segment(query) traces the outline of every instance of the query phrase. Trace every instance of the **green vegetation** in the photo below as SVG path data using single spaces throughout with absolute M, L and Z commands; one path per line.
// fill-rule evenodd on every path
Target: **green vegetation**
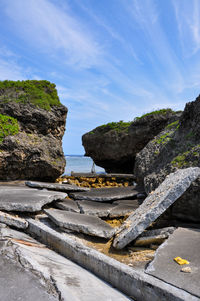
M 174 132 L 175 131 L 171 131 L 169 132 L 168 132 L 162 135 L 155 139 L 154 140 L 155 143 L 160 144 L 164 144 L 171 140 L 172 139 L 172 135 Z
M 117 122 L 113 122 L 103 125 L 100 126 L 94 129 L 94 130 L 88 133 L 93 134 L 94 134 L 96 130 L 98 131 L 105 132 L 111 130 L 115 130 L 117 132 L 128 131 L 129 125 L 130 127 L 131 122 L 125 122 L 121 120 L 122 121 Z
M 166 109 L 162 109 L 153 111 L 145 114 L 139 117 L 135 117 L 134 120 L 135 121 L 139 120 L 147 116 L 154 115 L 164 115 L 168 113 L 174 113 L 172 114 L 177 113 L 172 110 L 173 109 L 168 108 Z
M 170 128 L 169 129 L 176 127 L 176 129 L 178 129 L 180 125 L 179 124 L 179 120 L 175 121 L 166 126 L 166 128 Z
M 19 131 L 19 126 L 17 120 L 15 118 L 5 115 L 0 114 L 0 144 L 6 136 L 10 135 L 14 135 L 18 133 Z
M 193 166 L 197 166 L 199 161 L 200 153 L 196 150 L 200 150 L 200 145 L 197 145 L 175 157 L 171 163 L 174 167 L 183 168 L 181 167 Z
M 0 81 L 0 103 L 2 102 L 4 103 L 12 101 L 25 103 L 30 103 L 38 107 L 46 110 L 50 110 L 52 106 L 60 106 L 61 104 L 57 92 L 55 84 L 49 82 L 45 80 L 37 80 L 15 81 L 11 81 L 5 80 L 7 81 Z

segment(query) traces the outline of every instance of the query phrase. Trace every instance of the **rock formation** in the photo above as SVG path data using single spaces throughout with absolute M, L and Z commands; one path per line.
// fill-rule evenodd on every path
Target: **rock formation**
M 200 114 L 199 116 L 200 108 L 200 96 L 194 101 L 186 104 L 186 106 L 181 116 L 180 121 L 173 122 L 165 127 L 163 131 L 147 144 L 145 148 L 138 153 L 136 157 L 135 168 L 134 172 L 139 182 L 144 182 L 146 192 L 149 192 L 155 189 L 165 178 L 170 173 L 181 168 L 200 166 Z
M 125 123 L 121 121 L 117 123 L 110 123 L 106 125 L 100 126 L 82 136 L 82 142 L 85 149 L 85 155 L 90 157 L 94 160 L 95 164 L 105 168 L 106 172 L 117 172 L 132 173 L 136 154 L 142 150 L 150 140 L 152 140 L 168 123 L 173 122 L 180 117 L 180 113 L 173 112 L 171 109 L 162 109 L 164 110 L 156 111 L 143 115 L 142 117 L 136 118 L 133 122 Z
M 41 81 L 32 80 L 28 81 L 16 81 L 18 82 L 8 81 L 0 82 L 0 179 L 4 180 L 25 179 L 32 179 L 53 181 L 64 172 L 65 160 L 62 148 L 62 139 L 65 129 L 65 123 L 67 112 L 67 108 L 60 103 L 54 84 L 47 81 Z

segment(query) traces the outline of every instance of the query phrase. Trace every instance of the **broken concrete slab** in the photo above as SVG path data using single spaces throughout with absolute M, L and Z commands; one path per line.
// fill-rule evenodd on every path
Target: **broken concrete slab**
M 142 247 L 149 246 L 153 244 L 159 245 L 163 243 L 167 237 L 168 236 L 164 234 L 160 234 L 160 235 L 149 236 L 145 237 L 138 237 L 134 242 L 133 246 L 138 247 Z
M 154 260 L 150 264 L 145 272 L 156 277 L 164 281 L 182 289 L 200 298 L 200 288 L 199 284 L 200 278 L 200 229 L 194 229 L 178 228 L 168 239 L 162 246 L 157 249 Z M 173 259 L 178 256 L 185 259 L 191 263 L 189 265 L 185 265 L 191 268 L 191 273 L 185 273 L 181 272 L 183 265 L 179 265 Z
M 26 229 L 28 226 L 28 222 L 24 219 L 19 217 L 12 214 L 10 214 L 0 211 L 0 222 L 10 226 L 13 226 L 20 229 Z
M 167 239 L 169 236 L 169 235 L 173 233 L 176 229 L 177 228 L 170 226 L 172 227 L 166 227 L 158 229 L 151 230 L 147 230 L 143 232 L 140 236 L 141 237 L 147 237 L 159 235 L 165 235 Z
M 141 205 L 138 209 L 137 208 L 122 225 L 119 229 L 113 242 L 113 246 L 118 249 L 122 249 L 124 247 L 129 243 L 135 239 L 154 221 L 168 208 L 186 191 L 193 181 L 197 179 L 200 174 L 200 168 L 196 167 L 192 167 L 190 168 L 182 169 L 170 174 L 157 189 L 148 196 Z
M 142 247 L 152 245 L 157 245 L 163 243 L 169 236 L 171 234 L 175 231 L 176 228 L 174 227 L 166 227 L 161 229 L 149 230 L 145 231 L 135 240 L 133 245 L 136 247 Z
M 26 181 L 25 184 L 29 187 L 34 188 L 47 189 L 52 190 L 65 192 L 76 191 L 89 191 L 90 189 L 88 188 L 76 186 L 77 185 L 66 184 L 50 183 L 44 182 Z
M 59 253 L 84 267 L 126 294 L 132 298 L 139 301 L 159 301 L 164 299 L 166 301 L 196 301 L 200 299 L 183 290 L 166 283 L 150 275 L 145 274 L 142 270 L 137 270 L 124 264 L 97 251 L 86 246 L 82 243 L 72 238 L 65 233 L 59 233 L 48 224 L 48 221 L 30 219 L 28 219 L 29 225 L 27 231 L 32 235 L 36 236 L 39 240 L 48 245 Z
M 56 192 L 44 190 L 40 190 L 32 189 L 25 187 L 18 187 L 5 185 L 0 185 L 0 210 L 10 211 L 29 212 L 35 212 L 40 211 L 45 204 L 48 204 L 56 200 L 60 200 L 64 199 L 67 195 L 66 193 L 60 192 Z
M 135 206 L 130 205 L 126 204 L 120 204 L 111 209 L 109 216 L 111 218 L 115 218 L 122 217 L 130 215 L 134 210 L 135 212 Z
M 117 202 L 109 203 L 105 203 L 93 201 L 86 201 L 82 200 L 78 201 L 78 200 L 76 201 L 80 209 L 80 213 L 101 217 L 117 218 L 120 217 L 128 215 L 135 210 L 135 206 L 134 202 L 131 206 L 130 201 L 127 204 L 124 199 L 124 201 L 119 203 Z
M 105 203 L 98 202 L 92 201 L 83 201 L 85 200 L 78 201 L 78 200 L 76 201 L 80 210 L 80 213 L 90 215 L 101 217 L 108 217 L 112 209 L 117 206 L 117 204 Z
M 142 201 L 137 199 L 119 199 L 121 200 L 113 201 L 112 204 L 120 205 L 119 204 L 127 205 L 130 205 L 134 207 L 136 210 L 142 203 Z
M 60 201 L 55 203 L 55 207 L 56 207 L 63 210 L 73 212 L 80 213 L 80 210 L 77 204 L 74 200 L 68 199 L 64 199 L 66 200 Z
M 1 239 L 4 240 L 4 245 L 0 248 L 1 254 L 6 254 L 7 257 L 12 258 L 14 265 L 16 261 L 28 271 L 29 275 L 36 274 L 40 280 L 41 280 L 51 293 L 55 292 L 59 299 L 65 301 L 93 301 L 94 299 L 98 301 L 104 300 L 115 301 L 115 300 L 126 301 L 130 300 L 130 299 L 88 271 L 62 256 L 49 249 L 28 235 L 19 236 L 23 233 L 16 231 L 12 232 L 12 229 L 7 229 L 5 234 L 3 230 L 1 234 Z M 14 237 L 11 243 L 7 243 L 6 239 L 8 235 Z M 25 242 L 32 241 L 31 245 L 23 244 L 23 239 Z M 52 300 L 50 299 L 44 299 L 42 297 L 35 300 Z M 16 243 L 15 241 L 20 238 L 21 243 Z M 6 299 L 5 301 L 13 301 L 17 299 Z M 25 297 L 21 300 L 32 300 Z M 19 284 L 19 288 L 23 285 Z M 8 286 L 4 287 L 8 290 Z M 38 293 L 34 295 L 37 297 Z
M 106 202 L 123 199 L 125 198 L 136 197 L 136 196 L 138 192 L 134 188 L 134 186 L 131 186 L 127 187 L 119 187 L 105 188 L 91 189 L 90 191 L 86 192 L 69 193 L 69 196 L 75 199 L 76 200 L 86 200 L 91 201 Z
M 98 217 L 81 214 L 62 210 L 54 209 L 44 209 L 45 212 L 52 221 L 60 227 L 74 231 L 79 232 L 90 235 L 104 238 L 108 239 L 112 237 L 114 235 L 114 231 L 115 231 L 112 227 L 105 222 L 98 218 Z

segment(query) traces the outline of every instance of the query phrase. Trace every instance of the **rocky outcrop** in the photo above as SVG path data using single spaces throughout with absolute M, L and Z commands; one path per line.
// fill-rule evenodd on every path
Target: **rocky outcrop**
M 65 160 L 62 148 L 62 139 L 65 129 L 65 123 L 67 112 L 67 108 L 63 106 L 60 102 L 54 85 L 47 81 L 38 81 L 22 81 L 14 82 L 8 81 L 0 82 L 0 126 L 1 130 L 0 137 L 0 179 L 4 180 L 25 179 L 32 179 L 53 181 L 64 172 L 65 164 Z
M 110 123 L 106 125 L 100 126 L 82 136 L 82 143 L 85 149 L 85 155 L 90 157 L 94 160 L 95 164 L 105 168 L 106 172 L 113 172 L 132 173 L 136 154 L 142 150 L 150 140 L 152 140 L 167 124 L 176 120 L 179 118 L 181 113 L 174 112 L 170 109 L 164 109 L 159 111 L 155 111 L 151 113 L 146 114 L 142 117 L 136 118 L 133 122 L 125 123 L 121 121 L 117 123 Z
M 147 193 L 148 193 L 158 187 L 168 174 L 182 168 L 200 166 L 200 95 L 194 102 L 187 103 L 184 111 L 181 116 L 180 120 L 167 125 L 163 131 L 151 141 L 146 146 L 142 151 L 137 154 L 136 159 L 134 172 L 139 182 L 143 182 Z M 189 198 L 194 201 L 195 195 L 197 191 L 198 184 L 194 182 L 191 186 L 189 195 L 185 194 L 184 197 L 185 199 Z

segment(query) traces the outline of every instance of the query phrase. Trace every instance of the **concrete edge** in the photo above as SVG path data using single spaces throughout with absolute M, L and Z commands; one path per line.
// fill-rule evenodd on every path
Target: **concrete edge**
M 135 270 L 95 250 L 88 247 L 83 244 L 72 239 L 61 233 L 59 233 L 39 221 L 28 218 L 29 226 L 26 231 L 30 234 L 35 236 L 42 242 L 52 248 L 57 252 L 80 265 L 93 273 L 130 297 L 135 299 L 138 301 L 158 301 L 162 300 L 169 301 L 178 301 L 185 300 L 196 301 L 200 299 L 182 290 L 164 282 L 152 276 L 146 274 L 142 271 Z

